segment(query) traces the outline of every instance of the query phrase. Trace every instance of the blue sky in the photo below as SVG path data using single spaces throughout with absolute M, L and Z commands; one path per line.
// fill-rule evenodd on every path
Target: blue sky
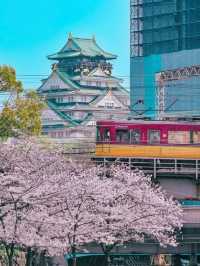
M 22 0 L 7 0 L 1 2 L 0 31 L 0 64 L 9 64 L 16 68 L 17 73 L 23 82 L 26 88 L 36 88 L 40 83 L 40 77 L 23 77 L 19 75 L 35 75 L 49 74 L 51 62 L 45 57 L 59 50 L 66 42 L 68 33 L 71 32 L 74 36 L 83 37 L 90 37 L 95 34 L 98 43 L 107 51 L 117 54 L 118 58 L 114 64 L 114 73 L 120 76 L 127 76 L 124 78 L 127 87 L 129 72 L 129 0 L 36 0 L 32 1 Z

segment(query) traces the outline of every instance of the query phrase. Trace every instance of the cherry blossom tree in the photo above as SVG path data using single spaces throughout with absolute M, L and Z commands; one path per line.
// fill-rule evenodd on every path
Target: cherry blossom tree
M 144 175 L 143 172 L 133 171 L 124 166 L 116 166 L 112 167 L 106 172 L 101 168 L 95 166 L 88 169 L 74 168 L 65 180 L 65 185 L 66 193 L 62 194 L 63 200 L 60 199 L 52 215 L 57 217 L 55 219 L 60 225 L 60 232 L 55 232 L 56 237 L 69 244 L 68 253 L 72 254 L 73 261 L 73 265 L 76 265 L 76 256 L 77 249 L 93 242 L 99 243 L 103 251 L 107 258 L 107 263 L 109 260 L 109 254 L 116 244 L 123 244 L 132 241 L 144 241 L 148 236 L 162 245 L 176 245 L 176 230 L 181 228 L 182 224 L 181 220 L 182 212 L 180 205 L 164 193 L 161 188 L 153 184 L 150 177 Z
M 71 257 L 73 261 L 73 265 L 76 266 L 76 253 L 80 248 L 86 244 L 93 242 L 95 238 L 96 215 L 97 203 L 100 202 L 106 191 L 103 183 L 100 179 L 98 175 L 98 167 L 91 167 L 87 169 L 84 167 L 76 165 L 73 165 L 68 173 L 64 172 L 63 180 L 65 180 L 63 185 L 65 192 L 59 197 L 57 202 L 53 202 L 53 204 L 50 209 L 50 215 L 56 223 L 56 230 L 54 230 L 55 235 L 54 237 L 63 243 L 67 243 L 66 248 L 67 248 L 67 252 Z
M 93 241 L 94 237 L 95 216 L 96 200 L 100 201 L 100 199 L 104 193 L 101 189 L 102 183 L 97 174 L 97 166 L 90 169 L 70 163 L 62 154 L 62 150 L 55 150 L 55 146 L 50 147 L 45 144 L 40 146 L 37 141 L 29 140 L 18 141 L 12 145 L 4 144 L 0 147 L 0 184 L 1 188 L 0 193 L 0 232 L 0 239 L 5 248 L 9 266 L 13 265 L 14 252 L 16 248 L 24 250 L 26 254 L 26 266 L 31 265 L 34 255 L 40 253 L 54 255 L 67 253 L 72 254 L 74 264 L 76 264 L 76 255 L 77 248 L 86 243 Z
M 180 205 L 164 193 L 160 187 L 153 185 L 151 178 L 138 171 L 133 171 L 124 166 L 113 166 L 107 171 L 96 166 L 85 167 L 69 162 L 60 149 L 43 145 L 33 140 L 20 140 L 13 144 L 1 144 L 0 149 L 0 240 L 6 251 L 9 266 L 13 266 L 13 260 L 15 249 L 23 249 L 26 254 L 26 266 L 30 266 L 33 255 L 39 252 L 44 258 L 44 254 L 71 254 L 74 266 L 76 265 L 76 253 L 79 248 L 94 242 L 101 245 L 102 249 L 108 260 L 111 251 L 115 245 L 122 244 L 132 241 L 144 241 L 148 236 L 162 245 L 176 245 L 175 231 L 182 226 L 181 219 L 182 213 Z
M 92 241 L 94 237 L 91 233 L 94 229 L 94 211 L 96 199 L 103 194 L 98 186 L 102 184 L 99 179 L 96 173 L 96 166 L 90 169 L 86 169 L 68 162 L 62 154 L 62 150 L 55 150 L 55 147 L 50 148 L 39 144 L 35 141 L 31 140 L 22 140 L 12 145 L 4 144 L 0 147 L 0 181 L 1 179 L 0 206 L 0 239 L 5 248 L 9 266 L 13 265 L 14 252 L 16 248 L 25 250 L 26 254 L 26 266 L 31 265 L 34 254 L 40 252 L 54 255 L 68 253 L 72 254 L 74 263 L 76 263 L 75 253 L 78 246 Z
M 0 147 L 0 239 L 5 248 L 8 260 L 8 265 L 12 266 L 15 248 L 19 248 L 29 250 L 36 247 L 45 250 L 52 247 L 55 243 L 48 238 L 48 226 L 46 226 L 46 230 L 41 226 L 48 218 L 48 202 L 60 194 L 60 185 L 63 180 L 59 180 L 59 174 L 66 168 L 66 161 L 59 151 L 44 148 L 44 147 L 33 141 L 28 141 L 24 140 L 12 145 L 2 144 Z M 37 223 L 33 222 L 37 220 Z
M 176 244 L 176 231 L 182 227 L 182 210 L 180 204 L 165 194 L 159 186 L 153 184 L 150 176 L 145 176 L 143 172 L 130 170 L 127 166 L 112 166 L 102 180 L 105 186 L 109 189 L 99 203 L 96 215 L 95 234 L 95 241 L 100 244 L 100 245 L 109 262 L 109 254 L 116 244 L 123 244 L 131 241 L 138 242 L 145 241 L 146 238 L 150 238 L 164 246 L 170 245 L 175 246 Z

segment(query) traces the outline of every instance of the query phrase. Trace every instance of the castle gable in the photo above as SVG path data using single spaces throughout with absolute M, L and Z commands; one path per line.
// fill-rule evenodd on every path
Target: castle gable
M 61 79 L 57 72 L 54 71 L 47 80 L 45 80 L 43 84 L 41 86 L 39 90 L 41 92 L 49 91 L 49 90 L 66 89 L 71 89 L 71 87 L 65 82 Z
M 104 71 L 99 67 L 97 68 L 96 68 L 92 71 L 90 72 L 88 76 L 93 77 L 102 77 L 107 78 L 110 76 L 104 72 L 106 71 Z
M 44 123 L 46 124 L 58 122 L 64 122 L 58 114 L 51 109 L 49 108 L 45 108 L 42 112 L 42 114 L 41 114 L 43 125 Z
M 111 90 L 109 90 L 106 95 L 103 95 L 97 98 L 93 104 L 94 105 L 97 107 L 107 108 L 111 109 L 112 108 L 124 108 L 125 106 L 119 101 L 115 95 L 114 96 Z

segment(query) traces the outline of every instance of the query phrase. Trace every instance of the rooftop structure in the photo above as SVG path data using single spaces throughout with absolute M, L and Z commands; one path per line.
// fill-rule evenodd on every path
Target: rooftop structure
M 74 38 L 70 32 L 68 39 L 68 40 L 64 47 L 57 53 L 48 56 L 48 59 L 52 60 L 56 60 L 72 58 L 76 57 L 77 58 L 83 57 L 94 58 L 99 57 L 99 58 L 107 60 L 116 59 L 117 57 L 116 55 L 106 52 L 97 45 L 95 37 L 91 39 L 81 38 Z

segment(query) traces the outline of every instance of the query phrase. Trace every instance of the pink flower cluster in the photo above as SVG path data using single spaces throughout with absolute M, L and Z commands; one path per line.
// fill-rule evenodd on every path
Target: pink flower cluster
M 46 251 L 51 255 L 70 253 L 74 254 L 77 248 L 92 243 L 100 244 L 104 252 L 107 252 L 107 247 L 125 243 L 129 241 L 143 241 L 148 236 L 163 245 L 176 245 L 176 238 L 175 231 L 182 227 L 182 211 L 180 205 L 171 198 L 168 198 L 161 188 L 152 184 L 151 178 L 138 171 L 131 170 L 125 166 L 112 166 L 106 170 L 94 165 L 87 168 L 71 163 L 62 153 L 62 149 L 43 145 L 34 140 L 21 140 L 14 144 L 1 144 L 0 149 L 0 241 L 7 248 L 21 248 L 26 251 L 31 248 Z

